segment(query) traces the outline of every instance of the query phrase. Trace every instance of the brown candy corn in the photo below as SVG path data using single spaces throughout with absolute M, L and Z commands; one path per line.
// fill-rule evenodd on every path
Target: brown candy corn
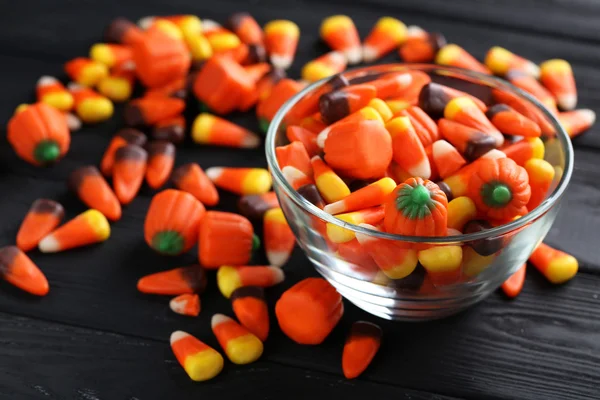
M 44 199 L 37 199 L 32 205 L 25 217 L 18 231 L 16 241 L 18 247 L 25 252 L 36 248 L 41 239 L 54 230 L 60 223 L 64 216 L 64 210 L 61 204 L 52 200 Z
M 112 221 L 116 221 L 120 219 L 122 214 L 121 206 L 115 194 L 98 169 L 94 166 L 83 166 L 73 171 L 69 176 L 68 185 L 71 190 L 76 193 L 83 203 L 90 207 L 99 211 Z
M 190 193 L 204 204 L 210 206 L 216 205 L 219 201 L 219 195 L 217 189 L 198 164 L 194 163 L 189 163 L 179 167 L 172 173 L 172 181 L 177 188 L 183 191 Z
M 344 346 L 342 361 L 342 367 L 344 375 L 347 379 L 352 379 L 358 377 L 368 366 L 379 349 L 381 340 L 382 333 L 380 327 L 372 323 L 364 321 L 358 321 L 353 324 L 349 335 Z
M 175 147 L 172 143 L 165 141 L 153 141 L 147 145 L 148 157 L 148 164 L 146 170 L 146 180 L 149 186 L 154 189 L 157 189 L 164 185 L 171 173 L 175 160 Z
M 189 293 L 201 293 L 206 289 L 207 279 L 204 269 L 199 265 L 191 265 L 184 267 L 180 267 L 169 270 L 147 275 L 139 279 L 137 284 L 137 288 L 140 292 L 148 294 L 171 295 L 179 295 Z
M 0 249 L 0 277 L 15 286 L 34 295 L 43 296 L 47 294 L 49 290 L 49 286 L 46 278 L 44 275 L 25 253 L 15 246 L 5 246 Z
M 170 97 L 150 96 L 131 101 L 125 108 L 124 113 L 124 119 L 126 124 L 133 127 L 153 125 L 168 118 L 174 117 L 182 113 L 185 108 L 185 102 L 180 99 Z
M 112 176 L 112 171 L 114 163 L 115 152 L 120 148 L 130 144 L 141 146 L 144 146 L 146 142 L 146 137 L 142 132 L 132 128 L 125 128 L 118 131 L 113 138 L 103 156 L 100 166 L 101 172 L 106 176 Z
M 115 154 L 115 163 L 113 169 L 113 186 L 118 199 L 123 204 L 129 204 L 136 196 L 142 184 L 144 178 L 148 156 L 146 151 L 139 146 L 133 145 L 127 145 L 117 150 Z
M 269 314 L 263 288 L 252 286 L 246 286 L 236 289 L 231 295 L 231 299 L 233 311 L 240 322 L 244 327 L 259 338 L 263 342 L 267 339 L 269 331 Z

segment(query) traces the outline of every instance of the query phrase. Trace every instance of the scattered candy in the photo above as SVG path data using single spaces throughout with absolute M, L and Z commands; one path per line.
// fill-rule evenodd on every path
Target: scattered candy
M 245 286 L 234 290 L 231 295 L 232 308 L 236 316 L 242 325 L 252 333 L 258 337 L 263 342 L 267 339 L 269 331 L 269 315 L 267 305 L 264 296 L 264 289 L 254 286 Z
M 271 266 L 235 266 L 223 265 L 218 269 L 217 276 L 217 283 L 220 290 L 224 297 L 229 298 L 235 289 L 246 286 L 269 287 L 279 284 L 284 280 L 284 273 L 280 268 Z
M 106 42 L 118 43 L 127 45 L 131 45 L 143 39 L 143 33 L 134 23 L 124 18 L 120 17 L 115 19 L 109 24 L 104 33 L 104 38 Z
M 61 221 L 64 217 L 64 208 L 60 203 L 47 199 L 38 199 L 34 201 L 21 224 L 16 239 L 16 245 L 23 251 L 28 251 L 37 247 L 41 239 L 58 227 Z
M 109 75 L 108 67 L 104 64 L 84 57 L 78 57 L 69 61 L 64 65 L 65 71 L 69 78 L 83 86 L 89 87 L 93 87 L 102 79 Z
M 407 34 L 407 28 L 403 22 L 392 17 L 383 17 L 378 20 L 369 34 L 362 44 L 362 58 L 364 62 L 372 62 L 384 56 L 394 50 L 406 40 Z
M 447 44 L 440 49 L 437 53 L 434 61 L 438 64 L 467 69 L 484 74 L 488 74 L 490 73 L 489 69 L 474 58 L 474 57 L 461 47 L 455 44 Z
M 186 122 L 184 117 L 180 115 L 174 117 L 168 118 L 160 121 L 155 124 L 152 131 L 152 138 L 156 140 L 167 141 L 177 145 L 181 144 L 185 139 Z
M 279 207 L 279 203 L 275 192 L 266 192 L 268 193 L 257 195 L 246 195 L 241 197 L 238 202 L 238 209 L 240 213 L 249 219 L 254 220 L 262 220 L 264 215 L 268 210 Z
M 58 228 L 43 238 L 39 243 L 38 247 L 41 252 L 46 253 L 52 253 L 102 242 L 106 240 L 110 237 L 110 226 L 105 216 L 101 212 L 91 209 L 82 213 Z
M 17 246 L 6 246 L 0 248 L 0 277 L 11 284 L 31 294 L 38 296 L 45 296 L 49 291 L 49 285 L 45 276 L 26 254 L 21 251 Z
M 148 152 L 148 161 L 146 171 L 146 181 L 151 188 L 157 189 L 163 186 L 170 176 L 175 160 L 175 147 L 172 143 L 164 141 L 153 141 L 148 144 L 146 148 Z
M 197 339 L 191 335 L 182 331 L 176 331 L 171 334 L 170 341 L 171 348 L 175 356 L 190 378 L 195 381 L 204 381 L 212 379 L 220 373 L 223 367 L 224 361 L 222 356 L 215 350 Z
M 121 218 L 122 212 L 120 203 L 112 189 L 95 166 L 84 166 L 78 168 L 71 172 L 68 179 L 68 186 L 81 200 L 87 206 L 100 212 L 107 218 L 112 221 L 117 221 Z
M 399 54 L 403 61 L 411 63 L 423 63 L 432 62 L 440 49 L 446 45 L 446 39 L 441 33 L 429 33 L 416 26 L 410 26 L 407 29 L 405 42 L 401 46 L 399 50 Z
M 194 121 L 191 132 L 192 138 L 195 143 L 242 148 L 257 148 L 260 144 L 260 140 L 258 136 L 252 132 L 240 126 L 219 117 L 206 113 L 201 113 Z
M 379 349 L 382 335 L 381 328 L 375 324 L 364 321 L 358 321 L 353 324 L 344 346 L 342 358 L 342 367 L 344 375 L 347 379 L 352 379 L 358 377 L 369 365 Z
M 85 86 L 78 85 L 74 83 L 70 83 L 67 87 L 74 100 L 74 108 L 79 118 L 85 123 L 97 123 L 102 122 L 112 117 L 114 110 L 113 103 L 106 97 Z
M 72 96 L 61 82 L 55 78 L 50 76 L 42 76 L 38 81 L 36 85 L 36 93 L 37 101 L 47 104 L 61 111 L 67 112 L 73 108 L 74 101 Z
M 266 169 L 258 168 L 239 168 L 217 167 L 211 167 L 206 170 L 206 175 L 217 187 L 239 195 L 262 194 L 266 193 L 271 189 L 272 181 L 271 175 Z
M 270 264 L 277 267 L 281 267 L 286 264 L 291 255 L 295 245 L 296 239 L 286 220 L 281 208 L 277 207 L 266 211 L 264 215 L 263 229 L 264 233 L 263 240 L 267 258 Z
M 574 109 L 577 104 L 577 93 L 576 86 L 571 66 L 567 61 L 559 59 L 544 61 L 540 66 L 540 81 L 555 97 L 557 103 L 561 109 L 569 111 Z
M 586 131 L 596 122 L 596 115 L 595 111 L 588 109 L 579 109 L 571 111 L 559 113 L 558 118 L 560 122 L 570 137 L 574 138 Z
M 117 150 L 128 145 L 136 145 L 142 147 L 146 144 L 146 137 L 142 132 L 132 128 L 123 128 L 117 132 L 109 144 L 104 154 L 100 164 L 100 167 L 102 174 L 108 177 L 112 175 L 115 159 L 115 154 Z
M 134 100 L 128 103 L 123 114 L 125 122 L 128 126 L 134 127 L 145 126 L 150 126 L 165 120 L 179 115 L 185 108 L 185 102 L 180 99 L 169 97 L 151 96 Z
M 350 17 L 343 15 L 337 15 L 326 18 L 322 23 L 320 29 L 320 37 L 333 50 L 342 52 L 350 64 L 356 64 L 361 62 L 362 53 L 359 35 L 354 23 Z
M 200 166 L 195 163 L 191 163 L 180 166 L 172 172 L 172 179 L 174 186 L 183 191 L 190 193 L 204 204 L 209 206 L 213 206 L 217 204 L 219 200 L 219 195 L 216 188 L 210 179 L 206 175 Z
M 191 266 L 181 267 L 144 276 L 138 280 L 137 287 L 138 291 L 148 294 L 167 295 L 177 295 L 199 293 L 203 293 L 207 284 L 207 279 L 204 269 L 199 265 L 189 265 Z
M 537 65 L 530 61 L 513 53 L 506 49 L 498 46 L 493 46 L 488 52 L 485 58 L 485 64 L 494 74 L 502 76 L 506 75 L 507 72 L 511 70 L 518 70 L 534 78 L 538 78 L 540 74 L 540 69 Z
M 235 321 L 229 317 L 222 314 L 215 314 L 212 318 L 211 322 L 212 330 L 222 348 L 230 361 L 237 365 L 248 364 L 254 362 L 262 355 L 263 349 L 263 344 L 257 337 Z
M 265 44 L 271 64 L 276 68 L 285 70 L 289 68 L 293 62 L 300 34 L 300 29 L 294 22 L 286 20 L 275 20 L 268 23 L 264 26 L 265 40 Z
M 144 179 L 147 164 L 148 154 L 142 147 L 135 145 L 129 144 L 119 148 L 115 153 L 114 163 L 112 176 L 113 178 L 113 185 L 114 191 L 121 204 L 126 205 L 130 203 L 135 197 L 140 189 Z
M 574 257 L 566 253 L 551 247 L 541 242 L 530 256 L 529 260 L 537 270 L 545 276 L 551 283 L 560 284 L 570 280 L 574 277 L 578 270 L 578 262 Z
M 133 64 L 133 56 L 131 48 L 129 46 L 116 44 L 109 44 L 99 43 L 93 45 L 90 50 L 90 58 L 94 61 L 106 65 L 106 67 L 111 68 L 125 64 Z
M 526 274 L 526 270 L 527 264 L 525 263 L 509 278 L 501 285 L 501 288 L 507 297 L 514 298 L 518 296 L 522 289 L 524 284 Z
M 534 78 L 518 70 L 510 70 L 506 75 L 506 79 L 512 84 L 530 94 L 538 100 L 552 112 L 556 113 L 557 107 L 556 101 L 552 94 Z
M 333 51 L 321 56 L 309 62 L 302 68 L 301 75 L 302 79 L 308 82 L 314 82 L 332 76 L 345 70 L 347 61 L 345 57 L 341 52 Z
M 191 316 L 195 317 L 199 315 L 200 311 L 200 297 L 196 294 L 182 294 L 170 300 L 169 305 L 170 309 L 174 312 L 181 315 Z

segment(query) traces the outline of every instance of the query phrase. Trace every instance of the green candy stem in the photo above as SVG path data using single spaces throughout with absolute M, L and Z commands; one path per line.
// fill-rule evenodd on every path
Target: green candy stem
M 60 150 L 58 145 L 55 141 L 49 140 L 45 140 L 38 143 L 34 151 L 34 158 L 40 163 L 44 164 L 52 162 L 57 160 L 60 155 Z
M 492 182 L 487 184 L 482 187 L 482 198 L 485 204 L 489 206 L 489 207 L 498 208 L 504 207 L 507 204 L 512 200 L 512 193 L 510 188 L 505 184 L 501 182 Z
M 422 219 L 431 214 L 430 208 L 434 205 L 433 204 L 430 191 L 424 186 L 419 184 L 413 187 L 408 185 L 403 188 L 398 192 L 398 196 L 396 200 L 396 208 L 406 217 L 410 219 Z
M 152 242 L 152 247 L 157 251 L 162 254 L 172 255 L 176 255 L 180 254 L 183 250 L 184 244 L 184 239 L 181 234 L 175 231 L 163 231 L 154 235 Z
M 259 122 L 259 127 L 262 132 L 266 134 L 268 130 L 270 123 L 271 122 L 263 118 L 260 118 L 258 122 Z
M 261 242 L 259 237 L 255 234 L 253 234 L 252 243 L 252 250 L 254 251 L 260 248 Z

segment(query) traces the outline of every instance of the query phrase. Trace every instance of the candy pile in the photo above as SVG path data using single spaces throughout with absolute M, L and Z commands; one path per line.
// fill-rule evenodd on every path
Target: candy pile
M 81 166 L 71 172 L 67 185 L 89 209 L 63 225 L 64 208 L 54 200 L 36 199 L 22 223 L 14 246 L 0 247 L 0 275 L 11 284 L 39 297 L 49 293 L 49 282 L 24 252 L 37 248 L 43 252 L 58 252 L 108 240 L 111 223 L 120 220 L 123 206 L 132 202 L 145 181 L 151 189 L 160 189 L 170 181 L 175 188 L 156 193 L 145 216 L 144 237 L 149 247 L 160 254 L 178 256 L 198 245 L 198 263 L 142 277 L 136 286 L 141 293 L 172 296 L 169 308 L 182 315 L 197 316 L 201 309 L 200 296 L 207 286 L 206 270 L 215 269 L 219 291 L 230 300 L 237 321 L 221 313 L 212 316 L 212 329 L 227 358 L 235 364 L 247 364 L 259 359 L 269 332 L 269 316 L 264 290 L 285 280 L 282 269 L 294 248 L 295 238 L 271 189 L 271 174 L 262 168 L 202 167 L 195 163 L 176 166 L 176 147 L 185 141 L 187 124 L 182 112 L 197 100 L 203 110 L 191 123 L 190 136 L 196 144 L 256 149 L 262 142 L 258 135 L 219 116 L 254 108 L 261 127 L 265 132 L 280 106 L 309 83 L 332 76 L 322 87 L 302 99 L 285 117 L 287 145 L 276 148 L 277 159 L 288 182 L 315 205 L 344 221 L 400 235 L 441 236 L 477 232 L 520 217 L 542 202 L 554 177 L 554 168 L 544 160 L 544 137 L 553 133 L 542 115 L 517 98 L 498 91 L 490 108 L 476 97 L 432 81 L 427 74 L 417 71 L 370 74 L 349 80 L 339 74 L 351 63 L 372 62 L 397 49 L 404 62 L 433 62 L 499 75 L 531 94 L 556 113 L 572 138 L 592 126 L 596 115 L 590 110 L 574 110 L 577 99 L 572 71 L 566 60 L 547 60 L 540 67 L 500 47 L 490 48 L 484 65 L 438 33 L 431 33 L 389 17 L 380 18 L 362 44 L 350 17 L 336 15 L 323 20 L 320 35 L 332 51 L 304 65 L 301 81 L 286 78 L 285 70 L 292 65 L 301 30 L 289 20 L 270 21 L 262 29 L 249 13 L 233 14 L 225 26 L 190 15 L 142 18 L 137 25 L 121 17 L 109 23 L 103 42 L 92 46 L 88 57 L 78 57 L 64 64 L 70 83 L 65 86 L 55 77 L 41 77 L 36 86 L 36 104 L 18 106 L 8 125 L 8 141 L 20 158 L 39 167 L 59 161 L 69 150 L 71 131 L 112 118 L 115 102 L 127 102 L 122 113 L 126 126 L 114 135 L 98 165 Z M 399 279 L 425 272 L 436 285 L 451 281 L 464 255 L 459 245 L 436 248 L 403 248 L 327 223 L 323 234 L 342 258 L 373 264 L 389 279 Z M 322 278 L 307 278 L 288 289 L 277 302 L 275 312 L 281 330 L 298 344 L 320 344 L 344 315 L 341 295 Z M 217 376 L 225 364 L 221 354 L 186 332 L 175 331 L 170 340 L 174 354 L 192 380 L 201 381 Z M 363 373 L 379 348 L 382 330 L 372 323 L 355 321 L 342 352 L 343 375 L 351 379 Z M 542 243 L 529 259 L 552 283 L 570 280 L 577 270 L 577 260 Z M 219 204 L 219 189 L 240 195 L 239 214 L 205 209 Z M 251 221 L 264 223 L 262 244 L 270 265 L 250 266 L 251 256 L 261 245 Z M 509 297 L 517 296 L 524 282 L 525 265 L 502 286 Z M 470 254 L 485 257 L 493 253 L 486 249 Z M 138 89 L 144 89 L 141 97 L 129 100 Z

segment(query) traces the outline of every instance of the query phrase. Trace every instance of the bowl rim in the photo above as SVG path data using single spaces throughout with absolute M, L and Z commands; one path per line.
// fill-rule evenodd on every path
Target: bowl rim
M 298 101 L 310 92 L 327 82 L 331 77 L 324 78 L 309 85 L 285 102 L 273 118 L 269 126 L 265 143 L 266 158 L 270 171 L 279 187 L 299 206 L 304 210 L 324 221 L 355 232 L 383 239 L 409 242 L 435 244 L 448 244 L 460 242 L 479 240 L 503 235 L 518 230 L 537 219 L 551 209 L 563 195 L 572 177 L 574 160 L 574 152 L 570 138 L 558 120 L 547 108 L 531 95 L 500 78 L 493 76 L 460 68 L 444 66 L 433 64 L 417 64 L 393 63 L 364 67 L 359 67 L 344 71 L 344 76 L 355 74 L 359 77 L 361 72 L 376 71 L 387 71 L 395 68 L 399 70 L 437 72 L 443 71 L 452 74 L 459 74 L 485 83 L 493 88 L 509 90 L 535 105 L 552 124 L 564 151 L 565 165 L 561 179 L 550 196 L 539 205 L 524 216 L 508 223 L 483 231 L 467 234 L 439 237 L 413 236 L 398 235 L 366 228 L 343 221 L 317 207 L 300 195 L 286 180 L 278 164 L 275 151 L 275 142 L 276 136 L 284 117 Z

